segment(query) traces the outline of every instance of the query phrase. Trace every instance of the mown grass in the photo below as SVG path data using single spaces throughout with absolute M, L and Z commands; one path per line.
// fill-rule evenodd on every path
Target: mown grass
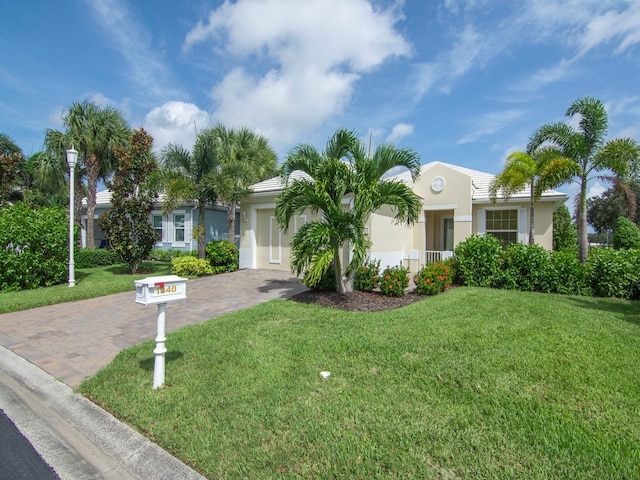
M 110 294 L 135 290 L 134 281 L 139 280 L 151 275 L 166 275 L 170 273 L 171 264 L 167 262 L 145 262 L 141 266 L 138 274 L 132 276 L 124 265 L 106 266 L 75 270 L 76 285 L 72 288 L 66 283 L 50 287 L 36 289 L 11 292 L 0 291 L 0 313 L 8 313 L 43 306 L 84 299 L 97 297 Z
M 391 312 L 351 313 L 281 299 L 169 333 L 165 388 L 152 390 L 153 342 L 123 350 L 109 366 L 80 386 L 81 392 L 146 434 L 151 439 L 210 478 L 421 478 L 464 478 L 577 479 L 640 478 L 640 373 L 640 322 L 638 302 L 456 287 L 445 293 Z M 331 376 L 324 381 L 318 372 L 331 371 Z

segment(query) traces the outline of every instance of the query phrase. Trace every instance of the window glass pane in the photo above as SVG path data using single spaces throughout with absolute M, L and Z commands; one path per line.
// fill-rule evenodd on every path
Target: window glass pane
M 160 242 L 162 241 L 162 216 L 160 215 L 152 215 L 152 221 L 153 227 L 157 237 L 157 241 Z
M 184 242 L 185 238 L 185 214 L 175 214 L 174 217 L 174 240 L 177 242 Z
M 518 236 L 518 210 L 508 209 L 510 210 L 488 210 L 486 213 L 486 232 L 493 235 L 505 243 L 510 243 L 517 242 Z

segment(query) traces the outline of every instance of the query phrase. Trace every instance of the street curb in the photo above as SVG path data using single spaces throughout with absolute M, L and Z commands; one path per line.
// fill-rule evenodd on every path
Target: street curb
M 62 479 L 93 479 L 98 478 L 121 479 L 152 479 L 164 480 L 205 478 L 117 419 L 41 369 L 5 348 L 0 346 L 0 405 L 23 435 L 29 440 L 44 459 Z

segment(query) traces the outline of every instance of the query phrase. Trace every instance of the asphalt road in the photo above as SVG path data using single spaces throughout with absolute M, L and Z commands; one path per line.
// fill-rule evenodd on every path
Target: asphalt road
M 59 480 L 59 478 L 52 469 L 42 458 L 27 439 L 22 435 L 10 419 L 5 415 L 4 411 L 0 410 L 0 479 L 25 480 Z

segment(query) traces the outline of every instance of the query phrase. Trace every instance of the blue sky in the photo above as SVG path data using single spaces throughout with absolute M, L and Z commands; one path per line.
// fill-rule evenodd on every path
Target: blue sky
M 543 123 L 565 120 L 564 113 L 573 100 L 588 94 L 605 102 L 609 113 L 609 136 L 640 139 L 640 1 L 596 0 L 299 0 L 173 1 L 95 0 L 29 0 L 3 3 L 0 19 L 0 131 L 9 134 L 28 155 L 41 149 L 45 128 L 61 128 L 61 115 L 72 102 L 87 98 L 120 109 L 133 127 L 143 126 L 154 137 L 156 149 L 172 142 L 191 148 L 196 131 L 220 121 L 230 126 L 247 126 L 267 137 L 282 160 L 292 146 L 305 141 L 322 148 L 335 129 L 347 126 L 375 144 L 388 141 L 417 150 L 424 163 L 437 160 L 498 174 L 510 152 L 524 149 L 530 135 Z M 602 185 L 592 182 L 592 194 L 603 190 Z

